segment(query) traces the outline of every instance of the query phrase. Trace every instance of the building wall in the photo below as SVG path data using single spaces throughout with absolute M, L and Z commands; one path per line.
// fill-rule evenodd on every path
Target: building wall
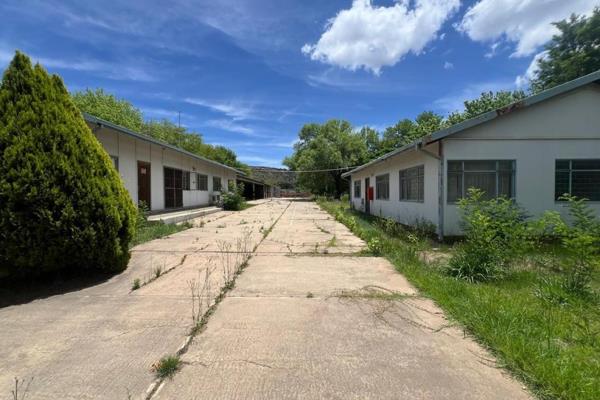
M 575 91 L 500 117 L 490 122 L 451 136 L 443 141 L 443 151 L 447 172 L 447 160 L 503 159 L 516 161 L 516 174 L 515 191 L 516 201 L 535 217 L 547 210 L 555 210 L 565 214 L 564 203 L 555 202 L 555 159 L 571 159 L 600 158 L 600 90 L 598 85 L 591 85 Z M 449 235 L 457 235 L 461 233 L 459 225 L 460 216 L 456 205 L 447 203 L 447 190 L 444 192 L 444 234 Z M 600 214 L 600 203 L 591 201 L 590 205 Z
M 212 164 L 143 140 L 137 139 L 109 128 L 103 127 L 99 129 L 90 126 L 97 137 L 109 155 L 118 157 L 119 167 L 119 173 L 134 202 L 137 204 L 138 198 L 137 171 L 137 160 L 151 163 L 151 207 L 152 211 L 165 209 L 164 186 L 164 166 L 208 175 L 208 191 L 190 190 L 183 190 L 183 206 L 185 207 L 209 205 L 214 192 L 212 179 L 214 175 L 221 177 L 223 191 L 227 191 L 228 180 L 236 180 L 235 172 L 227 168 Z M 191 189 L 196 187 L 196 175 L 192 174 L 190 185 Z
M 352 204 L 355 209 L 364 211 L 366 198 L 365 181 L 366 176 L 370 178 L 370 184 L 374 189 L 376 185 L 376 176 L 389 173 L 389 200 L 377 200 L 375 195 L 371 205 L 370 214 L 392 218 L 404 224 L 414 224 L 418 221 L 426 221 L 437 224 L 438 220 L 439 199 L 438 180 L 439 160 L 419 150 L 409 150 L 399 156 L 393 157 L 353 174 L 351 178 L 350 195 Z M 424 202 L 400 201 L 399 196 L 399 172 L 404 169 L 424 165 Z M 361 180 L 361 198 L 354 198 L 353 185 L 354 180 Z M 437 154 L 437 144 L 432 144 L 425 149 L 432 153 Z

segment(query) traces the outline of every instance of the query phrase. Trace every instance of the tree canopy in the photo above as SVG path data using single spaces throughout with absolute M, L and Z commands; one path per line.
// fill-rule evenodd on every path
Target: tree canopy
M 537 92 L 550 88 L 596 71 L 600 69 L 600 8 L 596 8 L 590 17 L 572 15 L 569 19 L 554 23 L 559 31 L 545 47 L 546 55 L 539 59 L 537 76 L 531 82 L 532 91 Z
M 74 101 L 80 110 L 114 123 L 136 131 L 181 148 L 195 154 L 247 172 L 249 168 L 238 160 L 234 151 L 223 146 L 216 146 L 204 143 L 201 133 L 190 131 L 185 127 L 181 127 L 166 119 L 154 120 L 144 120 L 143 113 L 127 100 L 117 98 L 101 89 L 91 90 L 87 89 L 83 92 L 77 92 L 72 95 Z

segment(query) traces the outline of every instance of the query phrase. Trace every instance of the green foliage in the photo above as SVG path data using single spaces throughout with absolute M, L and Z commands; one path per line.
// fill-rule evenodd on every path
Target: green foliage
M 444 121 L 443 117 L 431 111 L 425 111 L 418 115 L 414 121 L 407 119 L 402 119 L 396 124 L 385 129 L 382 135 L 380 146 L 376 155 L 381 155 L 390 152 L 397 148 L 410 143 L 420 138 L 443 128 L 444 126 Z
M 93 115 L 97 117 L 117 124 L 135 131 L 140 131 L 143 124 L 143 119 L 142 112 L 126 100 L 118 98 L 111 94 L 107 93 L 102 88 L 98 88 L 94 90 L 88 89 L 73 93 L 72 98 L 75 105 L 82 111 Z
M 154 365 L 153 369 L 158 379 L 159 378 L 172 378 L 175 373 L 181 368 L 181 359 L 177 356 L 166 356 L 161 358 L 158 363 Z
M 572 15 L 569 19 L 554 23 L 560 32 L 553 37 L 552 41 L 545 46 L 546 56 L 538 60 L 538 69 L 537 77 L 531 81 L 531 88 L 535 93 L 569 81 L 593 72 L 600 70 L 600 8 L 596 8 L 590 17 Z
M 460 245 L 448 264 L 448 273 L 453 276 L 473 282 L 493 280 L 505 275 L 512 262 L 518 255 L 522 255 L 529 248 L 528 233 L 523 210 L 510 199 L 500 197 L 484 201 L 484 192 L 478 189 L 471 188 L 468 192 L 468 196 L 460 200 L 458 205 L 462 215 L 462 226 L 465 236 L 465 243 Z
M 561 266 L 567 273 L 561 287 L 568 293 L 584 296 L 591 294 L 590 285 L 593 275 L 600 265 L 600 222 L 585 200 L 569 195 L 563 195 L 560 199 L 566 201 L 569 209 L 570 221 L 566 221 L 557 211 L 547 211 L 538 223 L 545 235 L 550 232 L 552 236 L 559 239 L 566 256 L 561 259 Z
M 59 269 L 120 271 L 126 268 L 129 257 L 129 245 L 135 230 L 136 210 L 124 186 L 109 157 L 89 129 L 58 76 L 50 76 L 40 65 L 32 66 L 28 57 L 18 51 L 4 74 L 0 89 L 0 239 L 0 274 L 28 276 Z
M 222 194 L 221 199 L 224 210 L 228 210 L 237 211 L 244 209 L 245 205 L 245 200 L 243 196 L 244 188 L 243 184 L 238 185 L 234 184 L 229 187 L 229 191 Z
M 338 197 L 347 189 L 347 184 L 340 175 L 345 171 L 339 169 L 360 165 L 367 160 L 367 152 L 366 145 L 359 133 L 354 131 L 353 127 L 346 121 L 331 120 L 323 124 L 305 124 L 299 134 L 299 140 L 294 146 L 294 154 L 283 161 L 291 170 L 309 170 L 338 169 L 333 171 L 298 174 L 298 183 L 300 187 L 308 190 L 315 194 L 323 194 Z
M 521 91 L 499 91 L 494 93 L 490 91 L 482 93 L 479 98 L 471 100 L 466 100 L 464 103 L 464 110 L 460 112 L 454 112 L 450 114 L 445 122 L 445 126 L 450 126 L 478 116 L 489 111 L 495 110 L 523 100 L 526 96 L 525 92 Z

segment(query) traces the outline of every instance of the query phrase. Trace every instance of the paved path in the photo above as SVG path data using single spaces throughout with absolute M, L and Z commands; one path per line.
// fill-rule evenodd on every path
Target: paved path
M 218 306 L 204 332 L 195 337 L 183 357 L 184 366 L 172 380 L 166 380 L 152 398 L 157 399 L 287 399 L 340 398 L 520 399 L 528 397 L 520 385 L 494 366 L 490 356 L 458 329 L 448 325 L 440 310 L 418 294 L 385 259 L 352 255 L 365 247 L 364 243 L 311 202 L 270 201 L 236 214 L 223 212 L 195 221 L 195 228 L 136 247 L 128 270 L 100 285 L 0 310 L 0 398 L 9 398 L 14 376 L 27 379 L 33 377 L 27 399 L 111 399 L 144 398 L 154 378 L 149 367 L 163 355 L 173 353 L 184 343 L 192 325 L 189 281 L 199 281 L 207 268 L 216 269 L 210 278 L 212 291 L 206 296 L 212 299 L 223 282 L 223 265 L 236 260 L 242 237 L 256 253 L 232 290 Z M 169 272 L 130 293 L 132 279 L 150 280 L 158 266 Z

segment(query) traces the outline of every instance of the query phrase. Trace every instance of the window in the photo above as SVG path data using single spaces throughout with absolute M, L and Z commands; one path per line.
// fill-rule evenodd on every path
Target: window
M 197 173 L 196 178 L 196 189 L 202 191 L 208 191 L 208 176 L 206 175 L 201 174 Z
M 109 155 L 113 163 L 113 165 L 118 172 L 119 170 L 119 160 L 118 156 Z
M 165 208 L 178 208 L 183 206 L 182 197 L 182 176 L 183 174 L 181 170 L 165 167 L 164 168 L 164 179 L 165 201 Z
M 219 177 L 214 176 L 213 179 L 213 191 L 221 191 L 221 178 Z
M 465 197 L 469 188 L 476 188 L 484 191 L 484 198 L 487 199 L 503 196 L 510 198 L 514 198 L 515 194 L 515 161 L 511 160 L 471 160 L 469 161 L 448 161 L 448 202 L 455 202 L 461 198 Z
M 399 171 L 399 190 L 400 192 L 399 197 L 400 201 L 413 201 L 424 202 L 424 165 L 419 166 Z
M 190 190 L 190 172 L 188 171 L 183 171 L 183 178 L 182 189 L 185 190 Z
M 385 175 L 376 176 L 376 199 L 379 200 L 388 200 L 389 198 L 389 174 L 385 174 Z
M 356 180 L 355 182 L 354 180 L 354 197 L 356 198 L 360 198 L 361 196 L 361 182 L 360 180 Z
M 556 160 L 555 167 L 555 200 L 559 200 L 559 197 L 565 194 L 569 194 L 592 201 L 600 201 L 600 159 L 588 159 L 586 160 Z

